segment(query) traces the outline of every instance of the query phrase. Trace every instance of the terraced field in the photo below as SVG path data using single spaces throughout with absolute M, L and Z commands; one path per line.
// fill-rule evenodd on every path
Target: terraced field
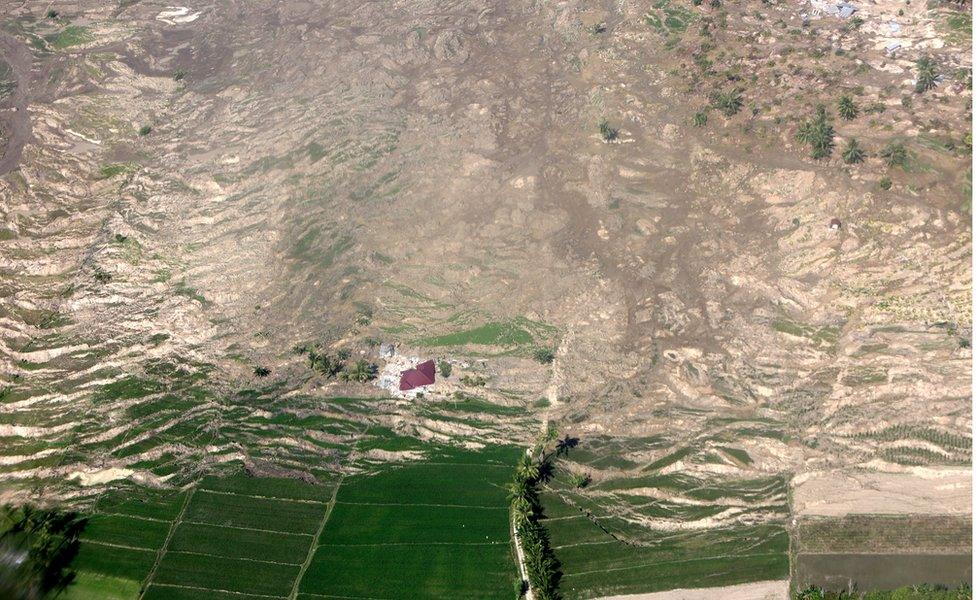
M 557 489 L 545 494 L 543 500 L 549 518 L 545 521 L 556 554 L 563 566 L 564 574 L 561 589 L 567 599 L 595 598 L 607 595 L 650 592 L 678 588 L 708 587 L 786 578 L 789 572 L 789 537 L 782 521 L 783 509 L 771 519 L 760 511 L 748 511 L 738 519 L 725 522 L 707 522 L 708 518 L 727 511 L 727 507 L 704 501 L 696 505 L 683 501 L 667 501 L 625 496 L 612 497 L 588 495 Z M 700 498 L 716 499 L 722 496 L 702 485 Z M 653 525 L 646 525 L 641 518 L 650 515 L 657 522 Z
M 606 437 L 582 438 L 566 457 L 543 497 L 552 544 L 564 570 L 562 589 L 567 598 L 594 598 L 606 595 L 649 592 L 684 587 L 709 587 L 785 578 L 789 572 L 789 537 L 785 527 L 789 512 L 785 477 L 760 474 L 717 480 L 706 471 L 711 465 L 729 465 L 748 472 L 750 461 L 747 451 L 724 445 L 733 441 L 725 437 L 697 445 L 676 445 L 662 435 L 643 438 L 622 439 Z M 590 482 L 580 488 L 571 473 L 589 475 Z M 763 431 L 763 423 L 739 424 L 759 432 Z
M 244 476 L 208 477 L 186 491 L 156 492 L 129 488 L 101 495 L 95 503 L 76 564 L 79 582 L 70 589 L 68 599 L 94 599 L 201 600 L 211 598 L 457 598 L 498 598 L 509 590 L 516 571 L 512 557 L 507 506 L 503 486 L 520 451 L 513 447 L 500 447 L 477 453 L 446 448 L 432 451 L 429 460 L 418 464 L 384 465 L 371 472 L 319 480 L 313 484 L 295 480 Z

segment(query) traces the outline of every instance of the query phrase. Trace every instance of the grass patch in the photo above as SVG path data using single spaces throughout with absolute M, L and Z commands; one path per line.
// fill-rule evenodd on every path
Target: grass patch
M 133 165 L 122 163 L 115 163 L 101 166 L 96 179 L 104 180 L 105 179 L 110 179 L 120 174 L 131 172 L 135 168 Z
M 811 326 L 797 323 L 784 318 L 773 321 L 771 326 L 775 331 L 796 337 L 802 337 L 807 338 L 818 344 L 832 347 L 836 344 L 840 329 L 838 326 Z
M 45 41 L 53 48 L 57 50 L 65 49 L 72 46 L 79 45 L 91 42 L 95 38 L 87 27 L 81 26 L 69 25 L 58 32 L 45 37 Z
M 747 451 L 740 449 L 720 446 L 717 448 L 737 461 L 746 464 L 750 464 L 753 462 Z
M 478 345 L 510 348 L 531 345 L 535 343 L 537 339 L 545 340 L 555 335 L 557 329 L 546 324 L 520 317 L 508 322 L 490 322 L 477 327 L 445 335 L 422 338 L 415 342 L 418 346 L 436 347 Z

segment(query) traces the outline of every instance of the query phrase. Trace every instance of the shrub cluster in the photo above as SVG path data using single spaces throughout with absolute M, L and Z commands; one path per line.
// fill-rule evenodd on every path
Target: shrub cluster
M 366 382 L 376 378 L 379 367 L 365 359 L 361 359 L 350 363 L 348 350 L 340 350 L 335 353 L 321 352 L 318 347 L 311 347 L 303 346 L 295 349 L 301 354 L 307 354 L 310 368 L 328 378 L 336 378 L 342 381 L 349 381 Z

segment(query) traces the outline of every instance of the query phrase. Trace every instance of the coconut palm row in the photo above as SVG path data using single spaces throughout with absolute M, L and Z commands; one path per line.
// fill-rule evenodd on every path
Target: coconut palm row
M 555 460 L 577 444 L 577 440 L 568 436 L 559 440 L 557 428 L 550 425 L 538 440 L 531 452 L 522 456 L 517 465 L 513 480 L 508 487 L 513 523 L 523 550 L 529 586 L 538 600 L 557 600 L 561 598 L 558 588 L 561 575 L 560 564 L 551 547 L 548 532 L 540 522 L 544 518 L 543 509 L 539 500 L 539 487 L 550 480 L 554 473 Z M 520 596 L 525 592 L 525 586 L 519 582 L 517 590 Z

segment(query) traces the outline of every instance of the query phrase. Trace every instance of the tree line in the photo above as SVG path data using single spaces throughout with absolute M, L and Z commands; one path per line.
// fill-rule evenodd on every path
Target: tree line
M 530 588 L 537 600 L 559 600 L 561 596 L 558 589 L 562 575 L 561 566 L 551 547 L 548 532 L 541 522 L 545 517 L 539 496 L 539 488 L 553 478 L 557 458 L 564 455 L 578 443 L 578 439 L 567 436 L 560 439 L 556 427 L 549 425 L 529 452 L 521 457 L 516 467 L 513 480 L 508 486 L 513 524 L 524 555 L 528 581 L 516 581 L 516 597 L 522 597 Z

